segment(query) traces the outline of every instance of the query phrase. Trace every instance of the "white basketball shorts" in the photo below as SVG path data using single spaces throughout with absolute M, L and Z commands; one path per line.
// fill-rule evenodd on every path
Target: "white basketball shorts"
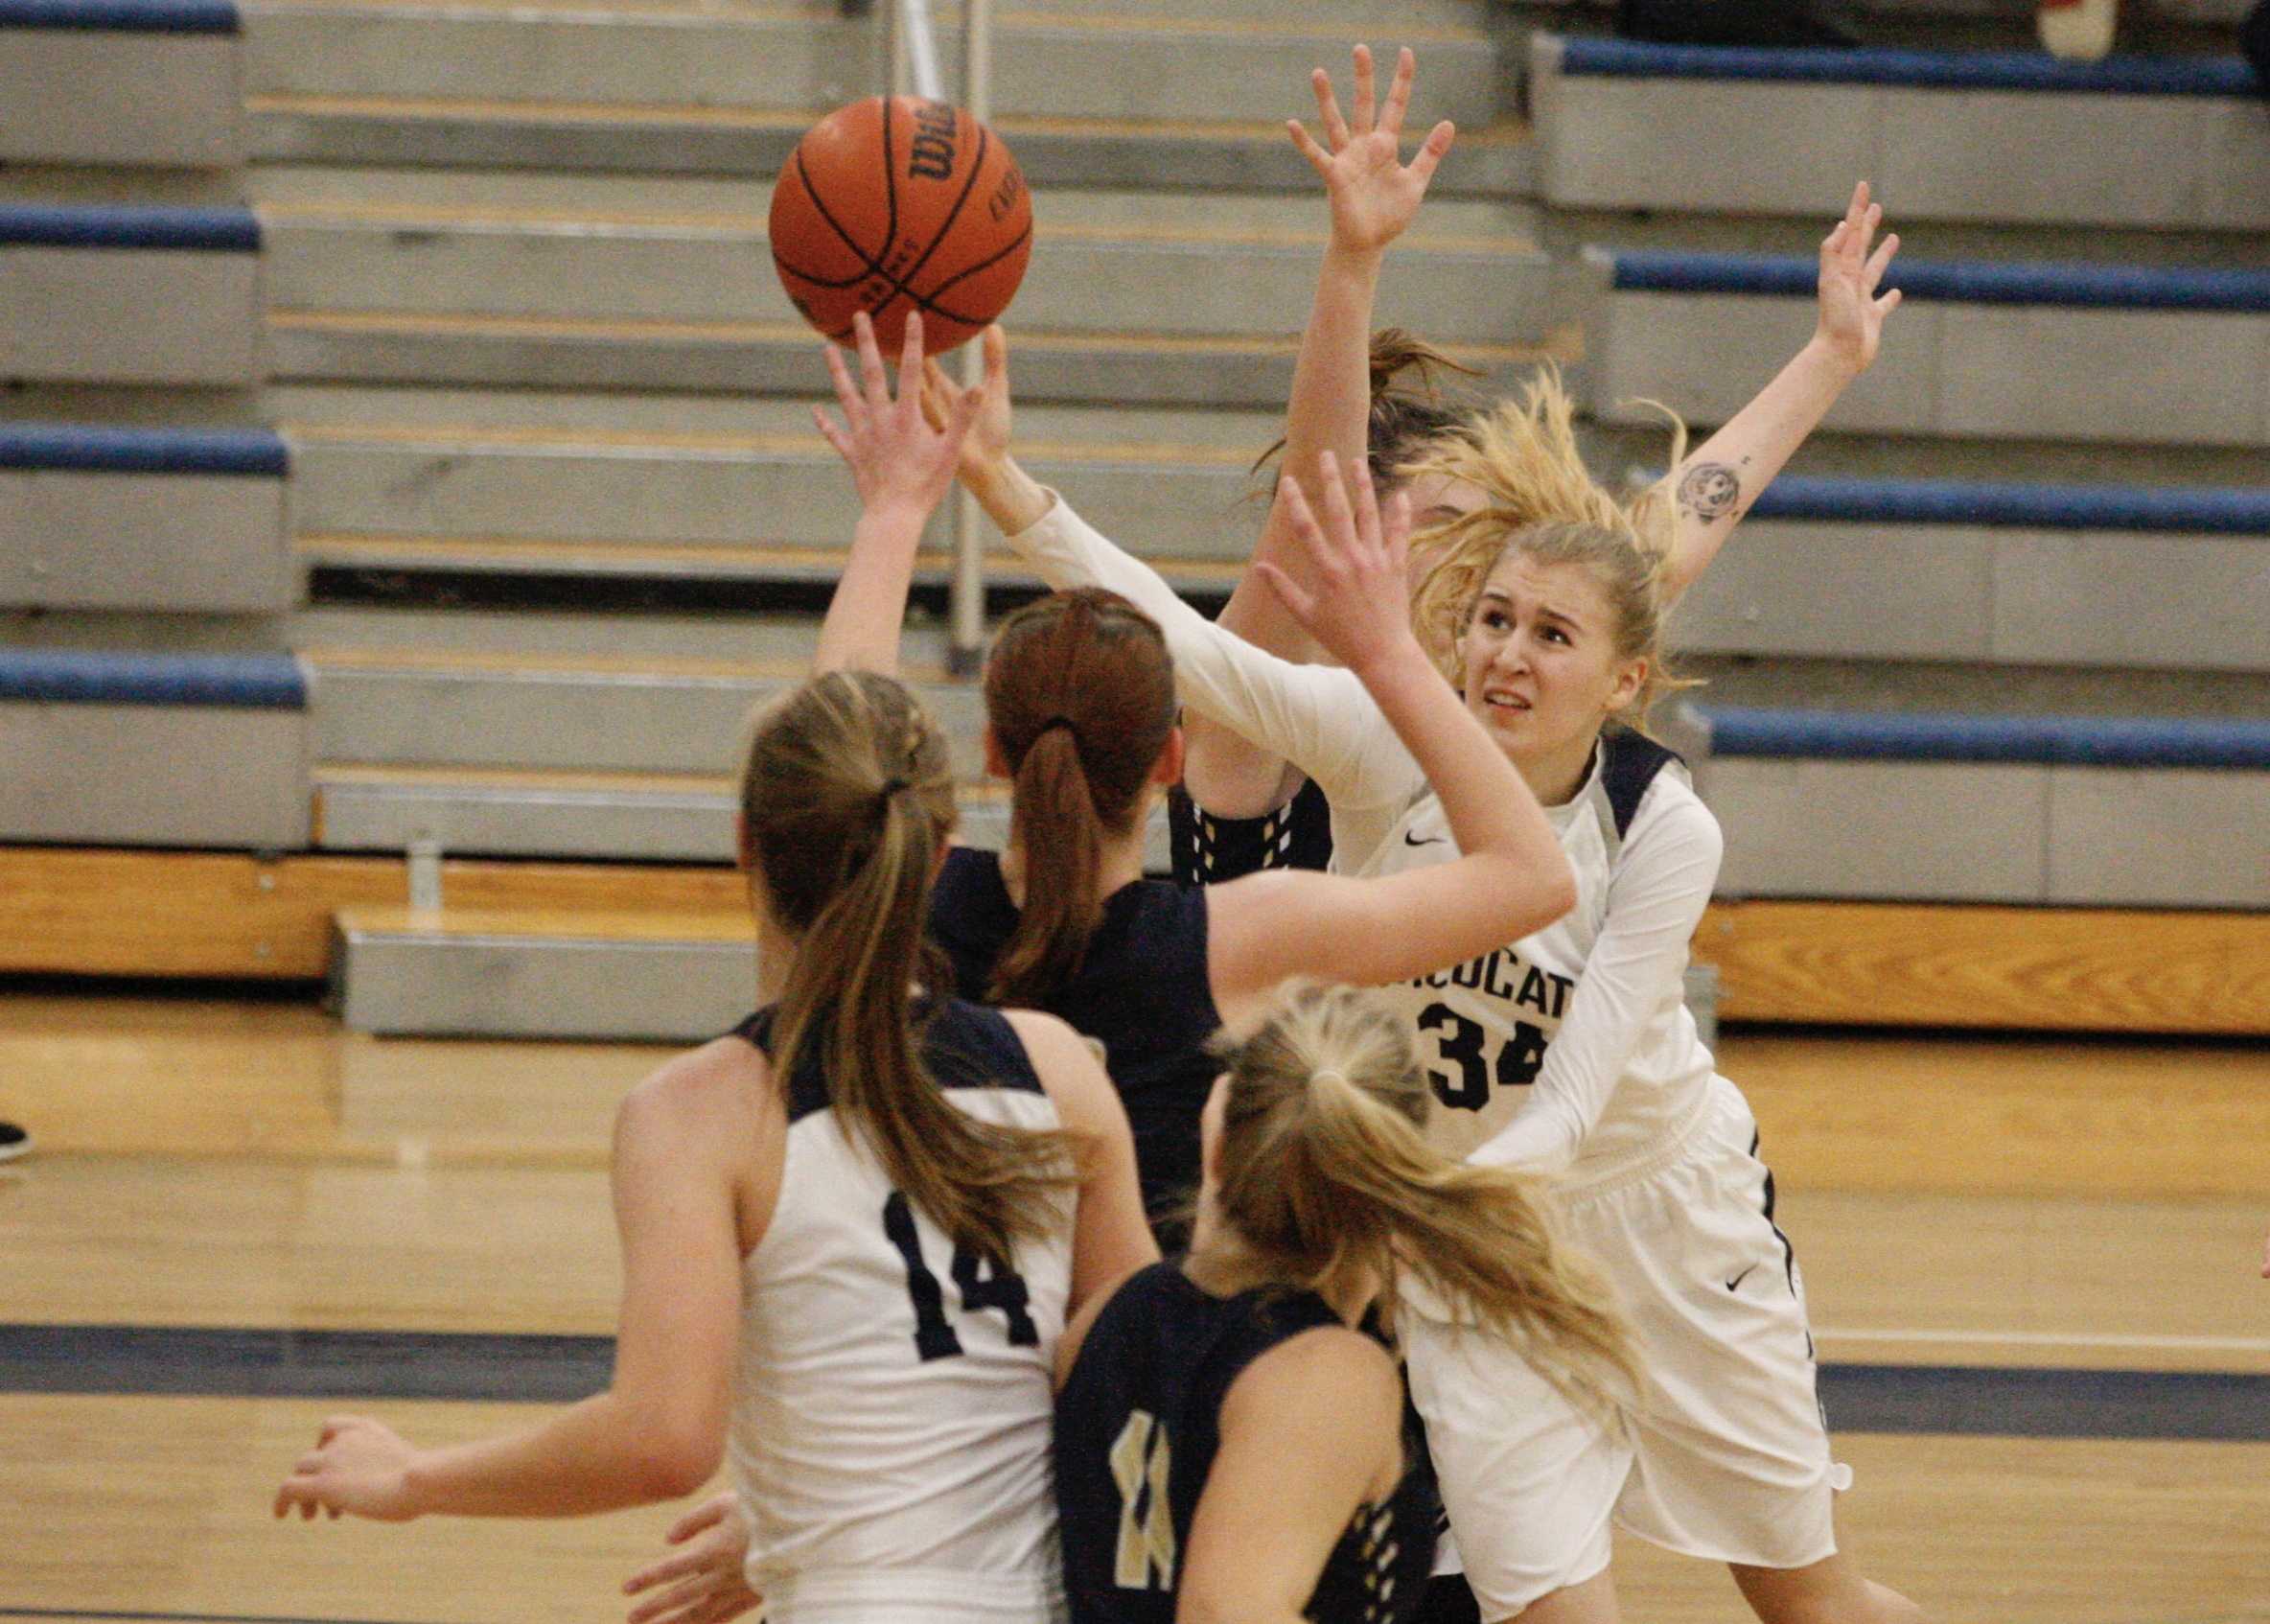
M 1398 1325 L 1451 1527 L 1485 1620 L 1505 1619 L 1541 1596 L 1594 1576 L 1609 1565 L 1610 1520 L 1666 1548 L 1712 1560 L 1774 1568 L 1803 1567 L 1835 1552 L 1831 1501 L 1850 1473 L 1833 1461 L 1818 1398 L 1801 1272 L 1769 1212 L 1771 1176 L 1757 1153 L 1757 1126 L 1732 1083 L 1715 1078 L 1702 1112 L 1668 1153 L 1628 1173 L 1560 1190 L 1563 1239 L 1604 1268 L 1629 1319 L 1647 1383 L 1636 1406 L 1613 1421 L 1586 1416 L 1503 1341 L 1424 1311 L 1407 1297 Z

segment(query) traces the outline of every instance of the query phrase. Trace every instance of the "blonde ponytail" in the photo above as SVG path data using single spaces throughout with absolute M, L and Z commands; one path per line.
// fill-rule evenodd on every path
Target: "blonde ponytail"
M 1265 1274 L 1328 1294 L 1367 1275 L 1390 1288 L 1403 1272 L 1417 1279 L 1461 1316 L 1524 1349 L 1539 1372 L 1581 1405 L 1602 1411 L 1636 1392 L 1638 1378 L 1628 1336 L 1602 1278 L 1558 1243 L 1535 1181 L 1507 1170 L 1471 1168 L 1451 1161 L 1426 1144 L 1423 1125 L 1432 1101 L 1401 1021 L 1374 995 L 1308 985 L 1291 988 L 1282 1009 L 1250 1036 L 1222 1049 L 1229 1078 L 1216 1197 L 1217 1214 Z

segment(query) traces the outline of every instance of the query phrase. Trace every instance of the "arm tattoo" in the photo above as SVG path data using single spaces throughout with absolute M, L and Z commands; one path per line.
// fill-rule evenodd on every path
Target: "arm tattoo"
M 1681 513 L 1691 515 L 1707 524 L 1735 513 L 1741 499 L 1742 489 L 1740 477 L 1731 466 L 1721 463 L 1700 463 L 1691 467 L 1679 482 L 1676 500 Z

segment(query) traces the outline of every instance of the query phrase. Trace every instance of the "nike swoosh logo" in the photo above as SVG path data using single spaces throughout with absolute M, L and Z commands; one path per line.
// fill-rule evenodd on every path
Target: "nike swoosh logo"
M 1413 847 L 1420 847 L 1435 844 L 1446 844 L 1448 837 L 1431 837 L 1422 840 L 1406 830 L 1404 837 L 1406 845 Z
M 1749 1273 L 1753 1272 L 1756 1266 L 1754 1264 L 1732 1279 L 1725 1282 L 1726 1287 L 1730 1292 L 1735 1290 L 1741 1282 L 1748 1277 Z

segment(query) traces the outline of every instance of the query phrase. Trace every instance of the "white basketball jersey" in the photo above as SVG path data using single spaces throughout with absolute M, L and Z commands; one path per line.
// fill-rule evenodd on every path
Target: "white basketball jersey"
M 1716 826 L 1675 757 L 1634 735 L 1609 735 L 1577 797 L 1548 810 L 1578 884 L 1577 905 L 1554 924 L 1479 958 L 1383 991 L 1414 1024 L 1420 1058 L 1437 1095 L 1427 1137 L 1446 1153 L 1463 1159 L 1548 1095 L 1585 1090 L 1601 1096 L 1566 1172 L 1580 1182 L 1644 1157 L 1676 1138 L 1702 1108 L 1715 1064 L 1684 1005 L 1685 938 L 1649 955 L 1646 965 L 1595 959 L 1610 921 L 1610 893 L 1632 915 L 1650 911 L 1648 869 L 1669 857 L 1672 880 L 1692 883 L 1681 866 L 1703 862 L 1715 873 Z M 1425 792 L 1409 806 L 1359 871 L 1371 876 L 1448 861 L 1458 854 L 1439 800 Z M 1586 1019 L 1564 1040 L 1563 1028 L 1581 1008 Z M 1710 889 L 1706 874 L 1693 893 L 1697 911 Z M 1555 1058 L 1556 1044 L 1576 1046 Z
M 1061 1588 L 1051 1467 L 1052 1371 L 1069 1293 L 1075 1195 L 1067 1189 L 1048 1240 L 1019 1245 L 1014 1273 L 999 1274 L 953 1242 L 891 1186 L 868 1147 L 847 1138 L 812 1066 L 790 1087 L 790 1121 L 778 1201 L 762 1241 L 745 1263 L 743 1329 L 729 1458 L 734 1485 L 753 1522 L 748 1576 L 774 1616 L 885 1618 L 964 1608 L 995 1617 L 1049 1618 L 1061 1611 Z M 955 1106 L 988 1121 L 1040 1129 L 1060 1125 L 1014 1032 L 997 1012 L 947 1000 L 933 1023 L 925 1053 Z

